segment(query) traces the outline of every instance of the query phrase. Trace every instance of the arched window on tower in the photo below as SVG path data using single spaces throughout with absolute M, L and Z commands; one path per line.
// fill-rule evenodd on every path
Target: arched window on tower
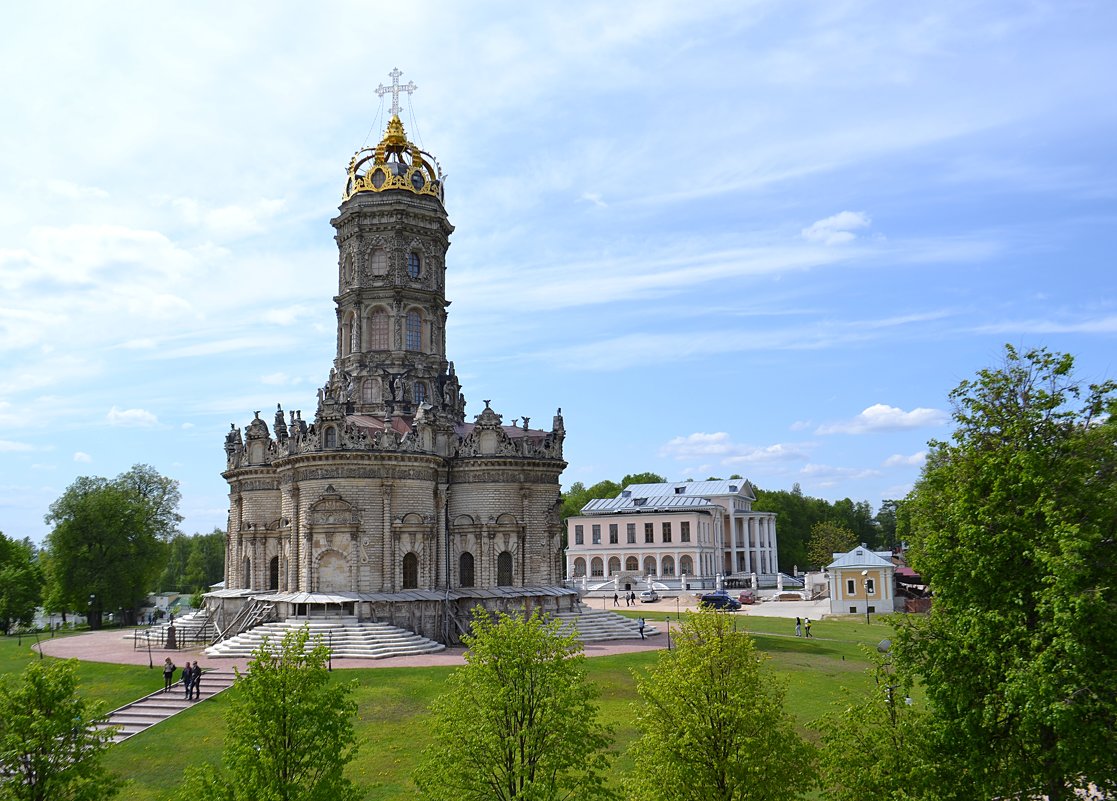
M 460 555 L 459 562 L 459 583 L 461 587 L 474 587 L 474 558 L 471 552 L 464 552 Z
M 421 381 L 415 381 L 412 386 L 414 402 L 417 404 L 423 403 L 427 401 L 426 384 Z
M 503 551 L 498 555 L 497 562 L 497 586 L 512 586 L 513 582 L 513 561 L 511 553 L 507 551 Z
M 422 320 L 418 311 L 408 311 L 406 318 L 406 350 L 411 351 L 417 351 L 421 350 L 422 340 Z
M 402 568 L 402 578 L 403 580 L 402 589 L 418 589 L 418 558 L 415 553 L 409 552 L 403 557 Z
M 420 277 L 422 264 L 420 255 L 416 252 L 413 251 L 408 253 L 407 262 L 408 275 L 412 279 L 417 279 Z
M 348 356 L 352 351 L 352 339 L 354 328 L 354 315 L 351 313 L 347 313 L 344 318 L 341 331 L 341 356 Z
M 251 558 L 245 557 L 242 564 L 243 570 L 243 583 L 241 587 L 251 589 L 252 587 L 252 581 Z
M 370 270 L 372 275 L 377 276 L 383 276 L 387 270 L 387 255 L 384 248 L 377 248 L 371 253 L 370 264 Z
M 330 426 L 325 429 L 323 440 L 323 447 L 330 449 L 335 448 L 337 444 L 337 433 L 334 427 Z
M 387 311 L 382 308 L 375 308 L 368 316 L 368 345 L 370 350 L 389 350 L 389 320 Z

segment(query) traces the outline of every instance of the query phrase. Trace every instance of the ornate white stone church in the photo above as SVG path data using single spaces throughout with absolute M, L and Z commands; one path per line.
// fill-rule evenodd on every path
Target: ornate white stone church
M 480 413 L 467 423 L 465 397 L 446 347 L 446 255 L 453 229 L 444 207 L 444 178 L 436 160 L 409 141 L 398 115 L 400 86 L 393 70 L 392 97 L 392 115 L 382 141 L 356 153 L 349 164 L 339 214 L 331 221 L 339 251 L 336 354 L 312 420 L 277 407 L 270 425 L 258 412 L 243 432 L 234 425 L 225 440 L 229 506 L 224 590 L 209 594 L 212 612 L 227 623 L 252 603 L 266 601 L 279 617 L 336 613 L 395 624 L 443 642 L 455 641 L 467 623 L 471 606 L 540 608 L 547 612 L 570 606 L 575 593 L 562 588 L 560 475 L 563 469 L 563 416 L 555 413 L 550 429 L 530 428 L 528 416 L 507 425 L 486 399 Z

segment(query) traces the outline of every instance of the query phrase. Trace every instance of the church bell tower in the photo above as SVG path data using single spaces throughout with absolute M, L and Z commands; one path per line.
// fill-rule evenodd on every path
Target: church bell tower
M 378 93 L 392 92 L 391 118 L 378 145 L 360 150 L 350 160 L 340 213 L 332 221 L 339 252 L 339 284 L 336 298 L 337 350 L 329 386 L 346 405 L 346 413 L 381 418 L 411 418 L 431 410 L 450 424 L 464 421 L 464 402 L 453 366 L 446 356 L 447 301 L 445 297 L 446 254 L 453 229 L 443 205 L 443 176 L 436 159 L 409 141 L 399 116 L 398 93 L 413 91 L 414 84 L 398 85 L 399 70 L 394 70 L 392 87 L 380 87 Z

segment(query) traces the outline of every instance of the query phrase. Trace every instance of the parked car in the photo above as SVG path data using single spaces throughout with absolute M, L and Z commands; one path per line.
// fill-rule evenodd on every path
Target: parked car
M 702 596 L 699 605 L 703 608 L 707 608 L 718 609 L 728 611 L 738 611 L 741 607 L 741 603 L 737 600 L 724 593 L 711 593 Z
M 645 603 L 656 602 L 661 599 L 659 595 L 654 589 L 651 589 L 640 592 L 640 601 Z
M 756 603 L 756 598 L 755 591 L 751 589 L 743 589 L 738 596 L 738 602 L 743 605 L 750 605 Z

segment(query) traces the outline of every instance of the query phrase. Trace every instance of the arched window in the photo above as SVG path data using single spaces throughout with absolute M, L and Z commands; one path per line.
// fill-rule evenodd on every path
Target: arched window
M 362 401 L 366 403 L 376 403 L 381 401 L 381 389 L 379 380 L 375 378 L 366 378 L 362 383 Z
M 354 316 L 351 312 L 344 316 L 341 333 L 341 355 L 346 356 L 350 355 L 352 351 L 352 338 L 354 327 Z
M 418 558 L 415 553 L 409 552 L 403 558 L 402 568 L 403 578 L 402 589 L 418 589 Z
M 512 586 L 513 582 L 513 562 L 511 553 L 507 551 L 503 551 L 498 555 L 497 562 L 497 586 Z
M 670 556 L 664 556 L 662 562 L 662 576 L 675 576 L 675 564 L 674 559 Z
M 608 566 L 608 574 L 611 576 L 618 574 L 620 571 L 620 558 L 615 556 L 609 559 Z
M 271 590 L 279 590 L 279 556 L 273 556 L 269 563 L 269 579 L 268 588 Z
M 413 251 L 408 253 L 407 262 L 408 276 L 413 279 L 418 279 L 421 274 L 421 256 L 416 252 Z
M 371 253 L 370 264 L 370 269 L 373 276 L 381 276 L 385 274 L 387 267 L 387 258 L 386 251 L 382 248 L 377 248 Z
M 242 564 L 243 568 L 243 588 L 252 588 L 252 581 L 251 558 L 245 557 Z
M 464 552 L 460 555 L 459 562 L 459 583 L 461 587 L 474 587 L 474 558 L 471 552 Z
M 647 556 L 644 561 L 644 572 L 646 575 L 653 576 L 657 575 L 656 564 L 655 558 L 651 556 Z
M 389 350 L 389 320 L 387 311 L 381 307 L 372 310 L 368 317 L 368 345 L 370 350 Z
M 602 559 L 599 557 L 594 557 L 591 562 L 591 576 L 596 577 L 602 577 L 604 574 L 604 567 Z
M 326 428 L 324 432 L 323 447 L 328 448 L 335 448 L 337 444 L 337 433 L 334 427 L 331 426 Z
M 629 556 L 626 558 L 625 567 L 626 571 L 635 572 L 639 570 L 639 563 L 637 557 L 633 556 Z
M 680 568 L 680 573 L 684 573 L 689 576 L 694 575 L 693 562 L 690 556 L 685 555 L 680 558 L 679 566 Z
M 412 388 L 414 401 L 417 404 L 423 403 L 427 401 L 426 384 L 421 381 L 415 381 Z
M 579 557 L 574 560 L 573 568 L 574 572 L 574 577 L 582 577 L 586 575 L 586 564 L 584 558 Z
M 406 316 L 406 350 L 413 351 L 417 351 L 421 350 L 422 338 L 422 322 L 420 314 L 416 311 L 409 311 Z

